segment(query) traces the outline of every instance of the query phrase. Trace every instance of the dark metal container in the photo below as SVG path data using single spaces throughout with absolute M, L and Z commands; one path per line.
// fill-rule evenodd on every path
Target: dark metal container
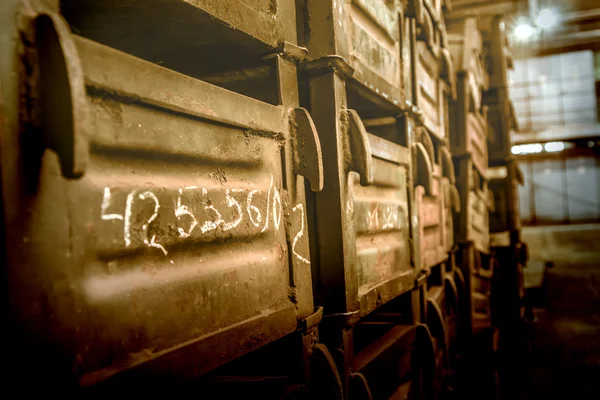
M 408 55 L 405 50 L 406 44 L 404 14 L 405 16 L 405 4 L 398 0 L 385 1 L 379 0 L 353 0 L 349 1 L 331 0 L 301 0 L 299 19 L 303 19 L 304 23 L 299 25 L 299 44 L 308 48 L 308 59 L 315 60 L 335 56 L 344 60 L 351 68 L 346 70 L 349 102 L 369 102 L 369 117 L 378 117 L 393 110 L 397 112 L 404 107 L 408 81 L 403 73 L 403 63 Z M 410 0 L 408 7 L 412 7 L 416 0 Z
M 457 99 L 452 103 L 450 108 L 452 117 L 451 125 L 450 148 L 454 157 L 469 153 L 473 159 L 473 163 L 481 175 L 485 176 L 488 165 L 488 143 L 487 108 L 482 102 L 482 93 L 488 88 L 488 78 L 483 61 L 482 41 L 475 17 L 452 21 L 449 37 L 450 47 L 457 76 Z
M 483 104 L 488 107 L 489 140 L 489 155 L 490 163 L 498 163 L 511 156 L 512 138 L 512 132 L 517 129 L 517 125 L 515 115 L 508 91 L 508 69 L 513 67 L 512 56 L 508 49 L 508 41 L 505 31 L 505 24 L 500 16 L 485 18 L 487 25 L 479 24 L 482 29 L 486 67 L 489 77 L 488 89 L 483 94 Z
M 455 78 L 454 69 L 450 55 L 442 5 L 438 2 L 425 1 L 420 23 L 415 23 L 414 28 L 416 32 L 415 57 L 414 65 L 415 71 L 414 104 L 419 112 L 422 126 L 418 140 L 422 143 L 429 155 L 433 180 L 431 193 L 426 193 L 421 189 L 416 192 L 417 207 L 421 222 L 420 230 L 421 240 L 421 268 L 428 269 L 445 261 L 454 244 L 451 207 L 459 208 L 458 199 L 454 186 L 455 178 L 451 157 L 447 147 L 449 129 L 448 112 L 448 101 L 455 96 Z
M 10 310 L 29 362 L 40 365 L 52 359 L 52 374 L 84 387 L 113 378 L 155 376 L 165 379 L 192 378 L 318 321 L 314 314 L 304 179 L 317 191 L 324 186 L 319 140 L 308 111 L 298 107 L 295 63 L 283 54 L 273 54 L 277 76 L 285 92 L 278 105 L 267 104 L 172 71 L 71 33 L 61 16 L 48 7 L 15 7 L 17 25 L 4 24 L 2 31 L 22 40 L 16 43 L 2 42 L 2 58 L 13 62 L 11 71 L 2 67 L 2 195 L 5 260 Z M 34 373 L 47 374 L 42 367 Z

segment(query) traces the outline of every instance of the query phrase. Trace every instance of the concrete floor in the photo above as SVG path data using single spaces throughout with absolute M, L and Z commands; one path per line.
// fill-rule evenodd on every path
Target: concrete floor
M 556 265 L 547 271 L 547 295 L 546 308 L 535 311 L 535 320 L 530 328 L 532 348 L 529 357 L 527 378 L 522 381 L 523 398 L 532 399 L 565 398 L 600 399 L 600 224 L 572 226 L 524 228 L 523 233 L 523 240 L 528 243 L 530 251 L 530 262 L 537 264 L 552 260 Z

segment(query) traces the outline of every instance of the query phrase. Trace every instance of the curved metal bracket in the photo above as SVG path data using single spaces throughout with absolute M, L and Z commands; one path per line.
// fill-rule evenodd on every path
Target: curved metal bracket
M 456 180 L 454 164 L 450 153 L 446 147 L 442 147 L 441 152 L 442 176 L 448 178 L 450 183 L 455 184 Z
M 295 139 L 293 144 L 294 172 L 299 175 L 304 176 L 310 183 L 312 192 L 320 192 L 323 188 L 323 166 L 321 146 L 316 128 L 312 119 L 308 111 L 303 108 L 297 108 L 292 111 L 290 120 L 292 137 Z
M 452 295 L 452 296 L 454 300 L 453 306 L 454 304 L 455 309 L 458 309 L 459 302 L 460 300 L 459 295 L 458 288 L 456 283 L 452 277 L 448 275 L 447 274 L 444 278 L 444 285 L 447 291 L 449 291 Z
M 432 299 L 430 297 L 427 301 L 428 305 L 435 311 L 434 315 L 436 319 L 436 321 L 440 326 L 443 343 L 443 348 L 446 349 L 448 348 L 448 336 L 447 329 L 443 312 L 439 304 Z M 432 314 L 428 312 L 428 316 Z
M 360 176 L 360 185 L 367 186 L 372 185 L 374 177 L 372 156 L 367 132 L 361 119 L 355 110 L 344 110 L 347 121 L 347 130 L 350 147 L 350 170 L 357 172 Z
M 447 48 L 442 48 L 440 55 L 441 70 L 441 74 L 450 87 L 451 100 L 457 100 L 456 76 L 452 59 L 450 52 Z
M 423 146 L 427 153 L 432 167 L 433 172 L 433 165 L 435 162 L 435 148 L 433 142 L 429 133 L 425 128 L 418 128 L 417 136 L 418 140 Z
M 429 157 L 422 143 L 416 143 L 411 147 L 413 162 L 412 161 L 413 169 L 413 182 L 414 186 L 423 186 L 425 190 L 425 195 L 432 195 L 433 185 L 433 178 L 432 165 Z
M 352 393 L 352 397 L 354 398 L 365 400 L 372 400 L 373 398 L 367 381 L 365 377 L 362 373 L 351 373 L 349 376 L 349 392 Z
M 62 174 L 66 178 L 79 178 L 85 173 L 89 150 L 87 130 L 88 110 L 84 77 L 76 46 L 67 22 L 57 13 L 47 10 L 24 8 L 20 16 L 20 34 L 24 39 L 25 55 L 22 59 L 29 64 L 27 68 L 23 67 L 23 80 L 27 82 L 27 90 L 21 95 L 27 98 L 22 100 L 32 104 L 32 111 L 25 122 L 41 133 L 40 140 L 44 148 L 53 150 L 58 156 Z
M 447 190 L 447 197 L 450 201 L 450 205 L 455 213 L 460 213 L 461 209 L 460 195 L 455 185 L 450 183 L 449 181 L 445 180 L 445 182 Z
M 422 355 L 422 360 L 428 360 L 428 362 L 424 364 L 425 368 L 423 369 L 431 376 L 435 376 L 436 366 L 435 349 L 432 337 L 429 328 L 424 324 L 417 324 L 416 331 L 416 340 L 420 355 Z
M 434 49 L 435 45 L 435 33 L 432 18 L 428 12 L 424 10 L 423 13 L 423 20 L 421 24 L 416 38 L 418 41 L 422 41 L 426 43 L 429 48 Z
M 443 22 L 438 23 L 438 32 L 440 33 L 440 37 L 441 47 L 445 49 L 449 49 L 449 40 L 447 30 L 447 28 Z
M 333 357 L 325 345 L 318 343 L 313 348 L 310 355 L 310 365 L 311 385 L 319 395 L 327 394 L 330 399 L 343 400 L 342 381 Z

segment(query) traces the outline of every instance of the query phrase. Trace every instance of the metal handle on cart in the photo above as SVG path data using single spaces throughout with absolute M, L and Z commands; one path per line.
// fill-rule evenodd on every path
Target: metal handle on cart
M 88 113 L 84 76 L 74 40 L 67 23 L 59 14 L 46 10 L 41 10 L 25 7 L 20 14 L 20 32 L 22 40 L 21 101 L 28 105 L 21 117 L 21 122 L 32 137 L 30 143 L 40 150 L 49 149 L 54 151 L 59 159 L 62 175 L 67 178 L 79 178 L 85 173 L 88 155 L 87 125 Z

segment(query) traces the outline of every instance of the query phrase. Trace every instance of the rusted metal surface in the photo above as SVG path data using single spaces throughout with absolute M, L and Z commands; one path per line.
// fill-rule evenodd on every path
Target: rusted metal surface
M 444 8 L 441 2 L 424 1 L 422 23 L 413 25 L 417 32 L 414 54 L 413 52 L 415 76 L 414 103 L 421 114 L 420 121 L 423 127 L 418 139 L 426 151 L 431 164 L 433 181 L 430 194 L 421 189 L 417 189 L 415 204 L 419 211 L 420 225 L 419 229 L 420 239 L 420 266 L 427 270 L 447 259 L 448 253 L 454 247 L 453 227 L 453 209 L 457 212 L 460 206 L 457 201 L 458 195 L 454 186 L 455 180 L 451 157 L 446 157 L 447 153 L 446 145 L 449 134 L 449 115 L 448 102 L 456 93 L 454 68 L 448 50 L 448 43 L 444 21 Z
M 158 370 L 169 364 L 168 376 L 195 376 L 296 330 L 299 322 L 313 313 L 304 182 L 296 173 L 306 175 L 315 191 L 323 187 L 320 145 L 309 114 L 287 96 L 280 107 L 263 103 L 179 74 L 71 34 L 60 16 L 50 11 L 27 8 L 20 13 L 24 60 L 30 66 L 21 76 L 27 90 L 21 96 L 32 105 L 20 119 L 23 135 L 31 135 L 32 145 L 20 151 L 3 135 L 3 176 L 6 219 L 9 296 L 25 332 L 60 349 L 70 367 L 64 375 L 74 373 L 80 385 L 90 385 L 127 370 Z M 294 88 L 286 72 L 293 65 L 281 58 L 278 62 L 280 80 Z M 20 154 L 22 166 L 17 171 L 6 167 L 10 151 Z M 22 180 L 20 185 L 8 186 L 18 171 Z M 56 121 L 52 113 L 65 117 Z M 45 91 L 54 95 L 51 102 Z
M 489 24 L 484 27 L 480 24 L 482 30 L 486 69 L 489 76 L 489 88 L 484 92 L 482 101 L 484 106 L 488 106 L 488 123 L 490 147 L 489 154 L 490 163 L 499 163 L 511 156 L 512 141 L 511 136 L 513 131 L 517 129 L 515 115 L 508 95 L 508 68 L 510 68 L 510 54 L 507 48 L 507 37 L 505 31 L 505 25 L 501 17 L 489 18 Z
M 508 36 L 506 30 L 506 26 L 501 15 L 496 15 L 492 17 L 482 18 L 479 22 L 479 26 L 482 33 L 483 43 L 485 50 L 486 66 L 489 76 L 489 88 L 506 88 L 508 84 L 508 68 L 510 68 L 510 60 L 512 57 L 508 48 Z
M 316 195 L 316 228 L 315 246 L 318 250 L 319 258 L 313 268 L 317 284 L 318 296 L 328 314 L 348 314 L 349 321 L 357 319 L 402 293 L 413 289 L 414 270 L 411 265 L 409 197 L 411 156 L 408 148 L 382 138 L 387 131 L 397 138 L 404 136 L 399 142 L 407 143 L 410 127 L 402 125 L 394 118 L 383 120 L 362 120 L 356 111 L 345 109 L 346 92 L 341 75 L 326 64 L 314 64 L 325 66 L 318 70 L 312 69 L 310 83 L 312 104 L 320 104 L 311 110 L 318 130 L 328 134 L 321 135 L 326 185 L 321 193 Z M 367 133 L 372 130 L 382 136 Z
M 488 111 L 487 115 L 490 145 L 489 150 L 489 156 L 490 164 L 500 162 L 511 156 L 512 140 L 512 133 L 517 129 L 515 116 L 512 109 L 512 105 L 508 97 L 508 91 L 504 88 L 490 89 L 483 100 L 488 104 Z
M 455 68 L 457 72 L 457 101 L 452 103 L 451 112 L 453 116 L 450 143 L 452 153 L 457 156 L 466 153 L 470 153 L 474 163 L 480 174 L 485 175 L 488 164 L 488 144 L 487 107 L 482 104 L 482 92 L 487 89 L 488 79 L 487 72 L 484 68 L 482 56 L 483 52 L 481 35 L 477 28 L 477 24 L 475 18 L 470 18 L 463 20 L 454 21 L 451 25 L 452 30 L 449 36 L 450 47 L 453 57 Z
M 349 1 L 329 0 L 303 0 L 301 4 L 301 12 L 306 18 L 298 42 L 309 49 L 309 59 L 313 60 L 333 55 L 343 58 L 353 69 L 349 82 L 349 87 L 356 91 L 358 96 L 367 98 L 375 103 L 383 104 L 387 110 L 400 109 L 403 105 L 408 83 L 402 78 L 403 64 L 407 61 L 402 54 L 405 49 L 401 32 L 407 28 L 403 25 L 404 5 L 398 0 L 385 1 L 377 0 L 353 0 Z
M 491 297 L 492 283 L 492 278 L 494 274 L 494 269 L 495 259 L 481 253 L 471 245 L 467 245 L 462 247 L 457 253 L 457 264 L 460 268 L 460 274 L 464 282 L 465 295 L 460 299 L 463 318 L 461 323 L 464 334 L 469 335 L 480 333 L 490 328 L 492 323 Z
M 217 26 L 209 20 L 218 21 L 225 28 L 242 32 L 251 38 L 274 48 L 284 41 L 296 44 L 296 16 L 294 0 L 133 0 L 101 0 L 95 1 L 81 0 L 77 1 L 61 0 L 61 10 L 69 21 L 75 24 L 76 28 L 83 30 L 82 34 L 86 36 L 91 35 L 96 40 L 103 42 L 109 40 L 112 46 L 118 41 L 127 46 L 139 46 L 142 42 L 133 43 L 122 35 L 128 32 L 135 35 L 137 30 L 147 30 L 153 23 L 155 32 L 147 31 L 151 36 L 157 33 L 168 35 L 160 40 L 160 35 L 156 36 L 157 50 L 170 43 L 176 46 L 184 46 L 178 40 L 186 41 L 200 32 L 206 32 L 201 23 Z M 204 37 L 205 42 L 215 41 L 215 37 Z M 160 28 L 166 24 L 170 28 L 168 32 Z M 188 30 L 194 25 L 198 25 L 196 32 Z M 103 28 L 108 32 L 101 32 Z
M 459 195 L 455 186 L 454 166 L 451 161 L 442 162 L 442 159 L 446 159 L 444 148 L 436 150 L 427 132 L 422 131 L 420 137 L 426 151 L 430 160 L 438 160 L 438 163 L 432 163 L 432 180 L 431 193 L 427 195 L 425 187 L 417 187 L 415 191 L 415 207 L 419 216 L 420 256 L 420 264 L 421 268 L 428 270 L 433 266 L 445 261 L 454 246 L 453 214 L 461 210 Z
M 457 180 L 457 188 L 460 195 L 461 203 L 461 211 L 456 217 L 455 229 L 458 243 L 472 243 L 477 250 L 485 254 L 489 254 L 490 231 L 489 216 L 489 212 L 494 209 L 493 195 L 488 188 L 488 182 L 485 176 L 480 175 L 470 154 L 455 157 L 455 162 L 458 179 Z
M 449 0 L 128 0 L 72 1 L 10 0 L 10 6 L 0 6 L 16 18 L 5 28 L 12 40 L 0 41 L 2 222 L 10 303 L 17 353 L 29 349 L 23 359 L 43 364 L 35 374 L 94 389 L 125 383 L 135 385 L 156 376 L 156 384 L 202 378 L 202 385 L 236 383 L 289 379 L 309 398 L 392 397 L 435 398 L 443 389 L 445 373 L 451 370 L 459 327 L 467 326 L 468 337 L 492 327 L 490 297 L 495 261 L 490 255 L 490 224 L 496 250 L 506 251 L 508 284 L 514 290 L 513 261 L 521 263 L 517 198 L 518 167 L 506 155 L 510 149 L 511 111 L 502 75 L 510 63 L 498 24 L 485 34 L 488 62 L 484 71 L 482 44 L 474 20 L 467 20 L 453 37 L 445 31 Z M 286 358 L 287 365 L 273 377 L 255 373 L 253 364 Z M 488 169 L 487 139 L 504 141 Z M 490 61 L 495 53 L 503 55 L 502 69 L 491 71 Z M 490 89 L 482 96 L 488 73 L 495 75 Z
M 416 68 L 415 105 L 420 108 L 423 114 L 424 125 L 432 135 L 439 139 L 447 139 L 449 134 L 448 107 L 448 97 L 452 98 L 455 94 L 455 78 L 454 69 L 449 52 L 445 25 L 443 19 L 443 15 L 436 12 L 429 2 L 425 1 L 425 9 L 423 23 L 417 27 L 417 36 L 415 68 Z

